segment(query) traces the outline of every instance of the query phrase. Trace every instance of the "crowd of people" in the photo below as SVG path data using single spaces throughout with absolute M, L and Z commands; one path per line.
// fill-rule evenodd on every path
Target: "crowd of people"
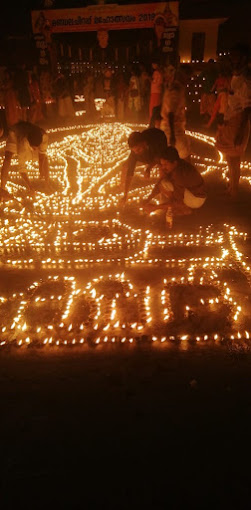
M 143 206 L 146 211 L 150 213 L 162 211 L 166 212 L 166 220 L 170 223 L 172 215 L 182 215 L 189 214 L 203 205 L 207 196 L 204 182 L 201 175 L 190 162 L 191 148 L 185 132 L 186 122 L 186 86 L 188 82 L 188 76 L 169 66 L 164 77 L 164 90 L 159 105 L 154 104 L 150 118 L 150 126 L 153 121 L 155 126 L 141 132 L 133 132 L 130 136 L 128 141 L 131 153 L 123 169 L 122 176 L 122 186 L 124 190 L 123 202 L 126 202 L 132 178 L 137 162 L 148 164 L 146 177 L 148 177 L 153 166 L 157 166 L 159 170 L 159 181 Z M 200 115 L 205 127 L 210 127 L 215 121 L 216 148 L 222 152 L 228 164 L 228 194 L 233 199 L 237 198 L 240 175 L 240 165 L 248 143 L 250 131 L 251 105 L 251 74 L 249 66 L 249 47 L 242 44 L 236 44 L 229 53 L 229 62 L 231 66 L 228 72 L 222 69 L 217 75 L 210 60 L 203 78 L 204 84 L 202 88 L 200 107 Z M 152 200 L 157 197 L 159 201 L 152 203 Z
M 28 69 L 24 63 L 16 68 L 4 69 L 2 76 L 0 87 L 0 100 L 2 116 L 1 123 L 6 134 L 10 128 L 19 121 L 26 121 L 40 125 L 45 122 L 53 116 L 69 119 L 75 116 L 73 93 L 70 86 L 70 82 L 64 74 L 58 73 L 54 78 L 47 68 L 39 73 L 35 65 L 32 69 Z
M 211 125 L 219 114 L 224 110 L 230 78 L 230 72 L 227 67 L 215 62 L 208 62 L 206 69 L 199 73 L 190 65 L 180 65 L 178 70 L 171 65 L 162 66 L 156 57 L 147 65 L 141 62 L 120 66 L 107 65 L 96 70 L 95 66 L 80 73 L 71 73 L 64 71 L 59 71 L 54 75 L 47 69 L 38 70 L 36 66 L 29 68 L 23 63 L 15 68 L 4 68 L 0 74 L 0 91 L 1 121 L 6 131 L 19 120 L 40 124 L 45 123 L 53 118 L 58 120 L 63 119 L 67 121 L 76 116 L 79 97 L 84 101 L 84 120 L 88 122 L 95 122 L 98 117 L 95 105 L 95 99 L 104 99 L 103 115 L 124 122 L 139 122 L 148 123 L 153 127 L 160 119 L 160 105 L 164 102 L 168 102 L 164 98 L 167 87 L 175 76 L 175 83 L 173 95 L 178 95 L 177 90 L 178 84 L 186 89 L 182 101 L 186 104 L 186 108 L 196 114 L 194 106 L 188 91 L 191 86 L 198 82 L 202 92 L 200 112 L 203 119 L 203 124 Z
M 60 71 L 54 76 L 46 69 L 38 73 L 37 68 L 29 69 L 23 64 L 14 69 L 4 69 L 0 83 L 0 102 L 2 109 L 2 124 L 8 129 L 20 120 L 39 124 L 52 116 L 68 120 L 75 116 L 75 99 L 83 97 L 85 101 L 84 106 L 86 121 L 95 121 L 97 117 L 95 105 L 95 99 L 104 99 L 103 115 L 115 118 L 119 121 L 148 122 L 149 118 L 154 107 L 159 105 L 163 92 L 165 71 L 158 62 L 152 62 L 152 66 L 149 70 L 143 63 L 129 64 L 120 68 L 107 65 L 102 70 L 87 70 L 81 74 L 67 74 Z
M 28 188 L 32 189 L 24 166 L 30 150 L 38 150 L 40 176 L 48 182 L 49 178 L 48 161 L 46 154 L 48 139 L 46 132 L 39 124 L 48 114 L 47 108 L 54 102 L 57 106 L 57 115 L 62 118 L 71 119 L 75 114 L 73 101 L 75 96 L 85 98 L 86 119 L 95 121 L 95 99 L 103 99 L 102 115 L 122 122 L 126 121 L 148 123 L 149 129 L 134 132 L 129 136 L 128 142 L 131 153 L 122 170 L 123 204 L 126 201 L 137 162 L 146 163 L 145 176 L 149 177 L 153 166 L 159 165 L 160 180 L 144 206 L 147 212 L 165 210 L 168 219 L 172 215 L 189 214 L 193 209 L 200 208 L 206 200 L 206 193 L 203 179 L 191 162 L 191 147 L 186 132 L 186 124 L 190 106 L 188 90 L 190 81 L 193 77 L 193 68 L 189 66 L 176 68 L 171 65 L 162 66 L 155 59 L 150 73 L 143 64 L 128 66 L 127 70 L 114 73 L 109 66 L 95 78 L 92 74 L 88 73 L 84 80 L 75 78 L 71 85 L 65 76 L 59 73 L 53 81 L 41 73 L 39 81 L 35 73 L 28 72 L 23 65 L 17 71 L 15 76 L 6 70 L 3 86 L 5 102 L 5 117 L 8 130 L 5 158 L 1 174 L 1 189 L 5 189 L 11 157 L 18 153 L 21 173 Z M 211 60 L 199 76 L 201 80 L 200 111 L 201 123 L 205 130 L 215 126 L 216 146 L 223 154 L 228 163 L 229 173 L 229 195 L 233 198 L 237 197 L 240 174 L 240 163 L 246 148 L 249 137 L 251 106 L 251 81 L 249 65 L 249 48 L 244 45 L 237 45 L 231 49 L 229 57 L 229 66 L 216 66 Z M 158 203 L 150 203 L 158 194 L 160 198 Z

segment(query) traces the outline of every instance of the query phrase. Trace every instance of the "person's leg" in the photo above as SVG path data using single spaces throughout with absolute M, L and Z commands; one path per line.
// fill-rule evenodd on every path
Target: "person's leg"
M 237 196 L 238 192 L 238 188 L 240 176 L 240 156 L 236 156 L 234 157 L 228 157 L 227 159 L 229 174 L 229 194 L 234 198 Z
M 188 215 L 192 213 L 192 209 L 185 204 L 183 203 L 185 202 L 182 201 L 178 202 L 174 202 L 172 205 L 172 210 L 173 216 L 179 216 Z
M 127 164 L 126 163 L 126 162 L 122 164 L 121 173 L 120 185 L 121 191 L 124 191 L 126 179 L 128 168 Z
M 7 183 L 10 166 L 12 157 L 12 155 L 10 152 L 6 152 L 1 172 L 1 188 L 4 189 L 5 189 L 6 183 Z
M 150 120 L 149 127 L 154 128 L 152 127 L 157 127 L 155 122 L 159 120 L 159 128 L 160 124 L 161 118 L 160 120 L 161 105 L 156 105 L 158 106 L 154 106 L 152 110 L 152 114 Z
M 152 118 L 154 110 L 154 108 L 159 106 L 161 103 L 161 97 L 159 94 L 155 93 L 154 93 L 150 95 L 149 112 L 149 125 L 150 127 L 154 127 L 154 121 Z
M 26 122 L 27 120 L 27 109 L 28 108 L 24 107 L 22 109 L 22 120 Z
M 185 134 L 185 130 L 182 129 L 182 125 L 181 127 L 177 126 L 175 132 L 175 140 L 176 138 L 175 144 L 175 148 L 177 149 L 179 156 L 181 159 L 185 159 L 186 161 L 191 162 L 191 143 L 189 137 Z
M 40 179 L 44 179 L 48 184 L 49 181 L 49 169 L 48 158 L 46 154 L 39 154 L 39 167 Z
M 204 126 L 208 128 L 211 127 L 211 126 L 215 120 L 218 112 L 220 110 L 221 100 L 221 96 L 220 93 L 214 105 L 212 114 L 210 119 L 206 125 Z
M 20 174 L 24 181 L 26 185 L 26 186 L 30 192 L 34 193 L 34 191 L 31 184 L 29 179 L 27 173 L 23 172 L 20 172 Z
M 148 165 L 144 170 L 144 177 L 145 179 L 149 179 L 150 177 L 150 169 Z
M 236 158 L 232 158 L 232 192 L 231 194 L 234 199 L 237 196 L 238 192 L 239 183 L 240 175 L 240 157 L 234 157 Z

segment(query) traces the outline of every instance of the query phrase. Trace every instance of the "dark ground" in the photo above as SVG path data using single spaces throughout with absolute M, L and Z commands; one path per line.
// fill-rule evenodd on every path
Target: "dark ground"
M 8 509 L 23 507 L 40 509 L 111 508 L 125 509 L 132 508 L 175 509 L 192 508 L 249 508 L 250 496 L 250 421 L 251 407 L 250 384 L 250 353 L 230 346 L 187 345 L 183 344 L 146 347 L 108 348 L 85 352 L 76 350 L 54 353 L 31 351 L 3 352 L 0 359 L 1 425 L 1 508 Z

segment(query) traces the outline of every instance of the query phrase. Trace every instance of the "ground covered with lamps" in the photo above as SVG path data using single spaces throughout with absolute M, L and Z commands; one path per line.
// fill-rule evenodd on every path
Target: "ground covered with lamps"
M 193 161 L 204 175 L 208 188 L 208 199 L 202 209 L 187 217 L 176 219 L 172 230 L 167 228 L 162 218 L 146 216 L 139 203 L 151 190 L 157 178 L 157 170 L 149 181 L 142 178 L 142 168 L 137 169 L 127 206 L 121 208 L 120 169 L 128 154 L 127 137 L 136 126 L 103 123 L 98 125 L 65 127 L 50 130 L 49 157 L 52 189 L 48 193 L 39 181 L 37 162 L 30 161 L 28 171 L 37 191 L 34 200 L 28 199 L 14 166 L 8 189 L 18 199 L 1 205 L 0 215 L 1 249 L 0 286 L 0 328 L 3 416 L 2 431 L 7 441 L 3 449 L 2 481 L 7 502 L 25 494 L 24 486 L 29 480 L 29 496 L 38 509 L 37 490 L 52 478 L 65 489 L 52 491 L 54 508 L 79 508 L 81 483 L 87 489 L 83 497 L 92 509 L 98 504 L 107 509 L 109 498 L 117 498 L 119 508 L 127 508 L 137 489 L 130 494 L 130 477 L 138 481 L 144 507 L 152 501 L 153 508 L 163 508 L 161 500 L 165 486 L 172 497 L 176 495 L 176 508 L 181 508 L 192 494 L 191 484 L 197 476 L 200 480 L 197 497 L 210 499 L 214 488 L 222 506 L 228 497 L 228 506 L 235 502 L 235 494 L 244 502 L 248 492 L 248 475 L 239 475 L 238 463 L 243 452 L 250 415 L 249 381 L 251 333 L 251 260 L 249 203 L 250 199 L 251 163 L 243 162 L 239 200 L 233 204 L 225 193 L 227 170 L 222 155 L 215 151 L 213 138 L 189 131 L 194 151 Z M 199 457 L 202 445 L 207 462 L 203 483 Z M 226 478 L 234 479 L 232 498 L 223 491 Z M 222 464 L 215 465 L 215 446 L 222 455 Z M 124 469 L 120 477 L 116 465 L 122 457 Z M 67 479 L 76 483 L 74 491 L 67 488 Z M 41 508 L 45 503 L 47 489 L 41 496 Z M 111 479 L 107 481 L 107 467 L 111 464 Z M 12 480 L 18 492 L 10 495 Z M 218 433 L 223 430 L 224 436 L 220 442 Z M 5 150 L 1 144 L 1 163 Z M 52 463 L 47 464 L 51 453 Z
M 117 343 L 181 341 L 236 340 L 248 345 L 251 330 L 250 313 L 250 231 L 245 207 L 249 198 L 251 164 L 244 162 L 239 204 L 231 204 L 224 192 L 224 184 L 227 180 L 226 164 L 213 148 L 214 139 L 189 131 L 194 145 L 194 162 L 208 181 L 209 195 L 205 207 L 195 212 L 192 217 L 176 219 L 173 229 L 169 230 L 160 217 L 154 218 L 143 213 L 140 202 L 151 190 L 157 177 L 157 168 L 151 180 L 143 180 L 139 167 L 126 207 L 119 206 L 121 197 L 120 178 L 121 165 L 128 155 L 127 138 L 134 126 L 106 123 L 98 125 L 50 129 L 51 142 L 48 152 L 51 170 L 52 190 L 46 193 L 39 182 L 37 163 L 30 160 L 28 167 L 37 192 L 33 201 L 27 198 L 14 167 L 8 189 L 15 194 L 16 200 L 1 204 L 1 280 L 0 287 L 1 347 L 75 346 Z

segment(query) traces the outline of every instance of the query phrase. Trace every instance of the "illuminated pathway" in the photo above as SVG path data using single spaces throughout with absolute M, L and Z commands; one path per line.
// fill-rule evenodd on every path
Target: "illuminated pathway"
M 9 202 L 1 205 L 0 228 L 1 275 L 0 320 L 0 346 L 50 345 L 54 346 L 67 345 L 130 344 L 144 341 L 162 343 L 168 341 L 215 341 L 230 340 L 248 342 L 251 331 L 251 262 L 245 254 L 245 246 L 251 233 L 239 232 L 234 225 L 226 224 L 196 228 L 182 232 L 171 231 L 155 232 L 150 223 L 145 229 L 146 216 L 136 206 L 152 188 L 152 182 L 147 184 L 136 175 L 135 186 L 130 193 L 128 205 L 124 211 L 120 211 L 119 202 L 122 195 L 119 187 L 121 164 L 128 155 L 127 138 L 133 126 L 116 124 L 50 129 L 51 137 L 60 140 L 51 142 L 49 149 L 50 174 L 56 191 L 48 195 L 38 191 L 31 210 L 22 198 L 24 192 L 17 172 L 13 170 L 8 190 L 18 197 L 19 203 Z M 217 160 L 194 155 L 194 161 L 203 174 L 218 171 L 227 179 L 225 162 L 220 154 Z M 251 185 L 251 163 L 244 162 L 242 180 Z M 29 174 L 34 181 L 39 178 L 37 162 L 29 162 Z M 236 274 L 243 293 L 246 297 L 244 305 L 240 300 L 234 281 Z M 213 139 L 196 133 L 188 134 L 210 145 L 214 145 Z M 4 152 L 4 143 L 0 145 L 1 166 Z

